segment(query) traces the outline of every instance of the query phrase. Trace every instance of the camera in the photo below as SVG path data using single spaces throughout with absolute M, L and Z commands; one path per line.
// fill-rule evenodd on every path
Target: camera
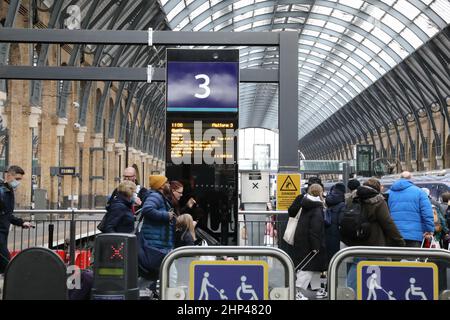
M 75 101 L 75 102 L 72 103 L 73 107 L 77 109 L 78 107 L 79 109 L 80 105 L 79 103 Z
M 74 128 L 76 129 L 78 129 L 82 126 L 78 123 L 74 123 Z

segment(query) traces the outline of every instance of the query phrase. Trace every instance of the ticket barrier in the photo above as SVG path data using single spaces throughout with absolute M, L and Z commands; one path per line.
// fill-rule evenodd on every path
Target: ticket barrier
M 358 247 L 350 247 L 340 250 L 331 260 L 328 271 L 328 291 L 330 300 L 450 300 L 450 251 L 439 249 L 412 248 L 398 247 Z
M 67 300 L 67 287 L 66 283 L 67 277 L 65 264 L 56 253 L 51 250 L 46 248 L 37 247 L 23 250 L 12 259 L 6 268 L 5 273 L 3 296 L 3 300 Z
M 294 266 L 290 257 L 280 249 L 264 247 L 215 246 L 213 247 L 184 247 L 176 249 L 167 255 L 163 261 L 160 273 L 161 300 L 291 300 L 295 299 L 294 272 Z

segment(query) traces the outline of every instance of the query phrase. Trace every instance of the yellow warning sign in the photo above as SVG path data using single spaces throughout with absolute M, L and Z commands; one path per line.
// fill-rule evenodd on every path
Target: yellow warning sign
M 289 207 L 300 193 L 301 184 L 300 183 L 300 174 L 296 174 L 278 174 L 277 179 L 277 210 L 287 210 Z

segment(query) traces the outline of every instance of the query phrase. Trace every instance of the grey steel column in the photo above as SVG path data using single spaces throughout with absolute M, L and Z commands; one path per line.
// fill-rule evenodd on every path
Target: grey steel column
M 279 106 L 278 111 L 279 145 L 279 171 L 299 171 L 298 148 L 298 32 L 281 32 L 279 48 L 280 53 L 279 64 Z

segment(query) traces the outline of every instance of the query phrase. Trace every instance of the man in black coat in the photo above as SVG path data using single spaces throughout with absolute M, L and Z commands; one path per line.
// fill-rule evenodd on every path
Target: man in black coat
M 23 169 L 14 165 L 9 167 L 5 173 L 5 181 L 0 181 L 0 274 L 4 273 L 6 267 L 10 259 L 9 251 L 7 245 L 10 225 L 20 226 L 27 229 L 33 226 L 30 222 L 24 222 L 24 220 L 13 215 L 15 204 L 14 190 L 18 187 L 23 176 L 25 174 Z

